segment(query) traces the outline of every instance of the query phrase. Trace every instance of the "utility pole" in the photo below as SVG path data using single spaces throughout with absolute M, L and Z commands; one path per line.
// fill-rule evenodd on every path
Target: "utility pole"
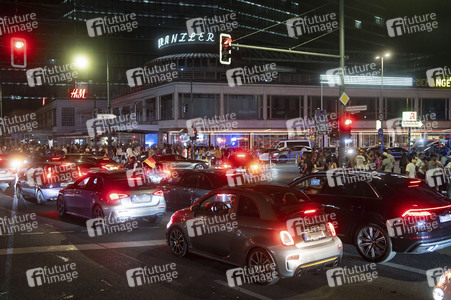
M 340 28 L 339 33 L 339 39 L 340 65 L 341 73 L 340 71 L 341 84 L 339 87 L 339 98 L 345 90 L 344 69 L 345 50 L 344 39 L 344 0 L 340 0 L 339 5 L 339 24 Z M 340 132 L 339 136 L 340 140 L 339 141 L 339 157 L 340 167 L 344 166 L 346 162 L 345 149 L 346 144 L 345 141 L 346 138 Z M 341 104 L 337 98 L 338 106 L 338 120 L 341 121 L 343 117 L 344 113 L 344 105 Z

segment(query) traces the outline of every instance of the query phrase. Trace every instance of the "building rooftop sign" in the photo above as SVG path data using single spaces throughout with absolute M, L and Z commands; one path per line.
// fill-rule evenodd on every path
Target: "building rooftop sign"
M 189 34 L 185 32 L 183 33 L 176 33 L 164 36 L 157 39 L 158 49 L 162 49 L 166 47 L 171 46 L 185 44 L 198 44 L 209 43 L 207 44 L 215 43 L 216 38 L 214 33 L 198 33 L 200 34 L 193 33 Z

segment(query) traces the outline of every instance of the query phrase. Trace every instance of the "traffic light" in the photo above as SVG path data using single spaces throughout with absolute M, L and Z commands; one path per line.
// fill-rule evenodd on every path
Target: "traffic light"
M 342 135 L 342 137 L 349 138 L 351 137 L 351 133 L 353 120 L 349 117 L 343 117 L 340 121 L 339 123 L 340 131 Z
M 25 39 L 13 37 L 12 39 L 11 37 L 11 65 L 12 67 L 21 68 L 26 68 L 27 64 L 27 44 Z
M 230 65 L 231 63 L 231 52 L 232 48 L 231 44 L 232 42 L 231 35 L 222 33 L 221 32 L 219 41 L 220 43 L 219 47 L 220 47 L 219 55 L 220 57 L 220 62 L 221 64 Z

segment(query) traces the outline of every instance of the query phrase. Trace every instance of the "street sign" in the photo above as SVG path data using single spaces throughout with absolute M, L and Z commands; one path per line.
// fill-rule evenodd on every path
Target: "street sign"
M 417 112 L 413 111 L 406 111 L 402 113 L 402 121 L 417 121 Z
M 344 92 L 343 92 L 339 99 L 342 103 L 345 107 L 350 99 L 350 97 Z
M 355 112 L 366 111 L 367 109 L 367 105 L 361 105 L 359 106 L 350 106 L 345 108 L 346 111 L 349 112 Z
M 383 129 L 381 128 L 379 128 L 378 132 L 378 136 L 381 137 L 383 136 Z
M 415 120 L 413 121 L 404 121 L 404 119 L 401 123 L 401 126 L 404 127 L 422 127 L 423 125 L 424 124 L 420 121 Z

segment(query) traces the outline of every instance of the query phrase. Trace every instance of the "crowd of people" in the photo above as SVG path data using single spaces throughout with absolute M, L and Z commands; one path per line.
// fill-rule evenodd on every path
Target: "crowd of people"
M 443 167 L 451 170 L 451 157 L 445 149 L 436 147 L 425 152 L 411 151 L 409 154 L 407 150 L 402 151 L 398 166 L 397 167 L 395 158 L 388 149 L 382 153 L 376 150 L 365 151 L 361 148 L 353 155 L 346 158 L 346 167 L 356 170 L 373 171 L 378 171 L 402 174 L 412 178 L 425 179 L 427 170 Z M 313 150 L 297 158 L 296 163 L 298 164 L 301 174 L 309 174 L 323 170 L 325 171 L 339 167 L 339 163 L 335 154 L 330 151 Z

